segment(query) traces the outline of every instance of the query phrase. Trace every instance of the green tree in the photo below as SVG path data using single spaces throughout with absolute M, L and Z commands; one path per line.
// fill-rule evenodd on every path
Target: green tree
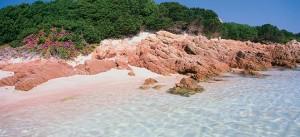
M 257 27 L 232 23 L 221 23 L 218 16 L 214 11 L 200 8 L 190 8 L 175 2 L 168 2 L 157 4 L 152 0 L 53 0 L 46 2 L 38 1 L 31 4 L 23 4 L 15 6 L 10 6 L 0 9 L 0 44 L 9 43 L 14 46 L 21 46 L 24 38 L 30 34 L 34 34 L 42 30 L 49 33 L 51 28 L 61 28 L 70 32 L 78 37 L 83 37 L 85 42 L 92 43 L 97 43 L 106 38 L 113 38 L 136 34 L 141 30 L 157 31 L 162 29 L 169 30 L 172 28 L 179 29 L 180 32 L 199 32 L 208 36 L 216 36 L 221 35 L 225 38 L 240 40 L 249 40 L 262 42 L 267 41 L 284 43 L 292 39 L 300 39 L 300 36 L 289 32 L 285 30 L 280 30 L 276 27 L 269 24 Z
M 174 21 L 176 22 L 177 21 L 186 21 L 188 19 L 188 15 L 189 9 L 186 7 L 176 2 L 167 2 L 165 3 L 161 3 L 159 6 L 159 8 L 165 10 L 165 12 L 166 16 L 170 18 Z
M 248 40 L 253 41 L 257 39 L 257 29 L 248 25 L 233 23 L 224 23 L 222 29 L 222 37 L 226 39 L 232 39 L 237 40 L 246 41 Z
M 270 24 L 267 24 L 257 27 L 258 33 L 258 38 L 257 40 L 261 42 L 272 42 L 283 43 L 284 41 L 284 35 L 277 27 Z

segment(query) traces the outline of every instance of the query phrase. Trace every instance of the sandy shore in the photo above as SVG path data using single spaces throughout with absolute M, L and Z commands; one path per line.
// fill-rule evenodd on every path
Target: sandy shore
M 88 94 L 88 92 L 119 92 L 120 94 L 124 93 L 124 95 L 119 95 L 124 97 L 131 91 L 141 92 L 142 90 L 138 87 L 143 84 L 143 83 L 146 78 L 154 78 L 158 80 L 160 85 L 164 85 L 164 87 L 159 91 L 164 92 L 169 88 L 173 86 L 175 82 L 179 81 L 182 77 L 181 75 L 163 76 L 152 72 L 146 69 L 142 68 L 132 67 L 132 68 L 136 76 L 129 76 L 127 70 L 121 70 L 113 69 L 107 72 L 102 73 L 95 75 L 78 75 L 69 77 L 65 77 L 51 80 L 43 84 L 36 87 L 28 92 L 17 91 L 12 87 L 4 87 L 0 88 L 0 98 L 1 102 L 0 107 L 0 111 L 13 111 L 14 109 L 37 105 L 53 102 L 66 99 L 85 94 Z M 1 72 L 1 76 L 8 76 L 9 72 Z
M 0 79 L 11 76 L 15 75 L 14 74 L 13 72 L 4 71 L 0 70 Z

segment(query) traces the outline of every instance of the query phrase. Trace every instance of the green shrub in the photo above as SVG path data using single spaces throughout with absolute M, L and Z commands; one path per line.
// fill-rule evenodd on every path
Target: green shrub
M 226 39 L 231 39 L 245 41 L 249 40 L 252 41 L 256 40 L 258 35 L 257 29 L 248 25 L 239 24 L 233 23 L 225 23 L 223 24 L 222 33 L 222 37 Z
M 71 58 L 71 50 L 61 47 L 57 47 L 56 46 L 54 55 L 56 55 L 63 59 L 67 59 Z
M 10 46 L 16 48 L 16 47 L 20 47 L 21 46 L 21 42 L 17 40 L 13 40 L 15 41 L 10 42 Z
M 39 37 L 38 45 L 39 44 L 44 44 L 46 42 L 46 38 L 43 36 Z
M 267 41 L 284 43 L 292 39 L 300 39 L 300 36 L 283 30 L 280 30 L 276 27 L 269 24 L 256 27 L 252 27 L 245 25 L 225 23 L 223 26 L 217 14 L 213 11 L 199 8 L 190 8 L 175 2 L 168 2 L 157 4 L 152 0 L 65 0 L 55 0 L 46 2 L 38 1 L 32 4 L 23 4 L 15 6 L 10 6 L 0 9 L 0 43 L 10 43 L 14 47 L 22 45 L 22 40 L 27 36 L 42 30 L 46 33 L 46 38 L 51 32 L 51 28 L 57 28 L 57 32 L 60 32 L 64 29 L 79 37 L 83 37 L 83 41 L 89 43 L 97 43 L 106 38 L 114 38 L 137 34 L 142 28 L 150 31 L 170 28 L 179 24 L 176 22 L 182 22 L 182 24 L 193 25 L 200 28 L 202 34 L 209 36 L 218 36 L 220 33 L 223 37 L 240 40 Z M 70 38 L 59 38 L 59 41 L 66 41 Z M 187 29 L 185 26 L 181 28 Z

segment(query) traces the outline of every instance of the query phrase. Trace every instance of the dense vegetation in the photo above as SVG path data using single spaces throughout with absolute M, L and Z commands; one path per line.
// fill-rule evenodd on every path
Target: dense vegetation
M 277 27 L 270 24 L 267 24 L 260 26 L 253 27 L 248 25 L 233 23 L 224 23 L 223 26 L 222 33 L 222 37 L 228 39 L 232 39 L 244 41 L 248 40 L 256 42 L 260 42 L 264 43 L 268 42 L 285 43 L 291 40 L 295 39 L 299 41 L 300 39 L 299 34 L 294 34 L 285 30 L 281 30 L 277 28 Z
M 166 29 L 171 30 L 179 26 L 180 31 L 188 29 L 189 24 L 193 24 L 197 28 L 201 28 L 201 30 L 194 33 L 204 33 L 208 35 L 218 33 L 221 29 L 221 23 L 218 18 L 217 14 L 210 10 L 206 10 L 198 8 L 188 8 L 175 2 L 167 3 L 157 4 L 152 0 L 56 0 L 51 2 L 44 2 L 38 1 L 32 4 L 23 4 L 16 6 L 10 6 L 0 10 L 0 44 L 9 43 L 14 47 L 23 45 L 23 39 L 31 34 L 35 34 L 41 31 L 48 32 L 53 28 L 61 28 L 82 38 L 88 43 L 97 43 L 103 39 L 108 38 L 114 38 L 136 34 L 141 30 L 156 31 L 154 30 Z
M 269 41 L 283 43 L 293 39 L 300 39 L 300 34 L 294 34 L 284 30 L 280 30 L 276 27 L 268 24 L 256 27 L 233 23 L 221 23 L 216 13 L 210 10 L 198 8 L 189 8 L 178 3 L 172 2 L 157 4 L 152 0 L 56 0 L 49 2 L 38 1 L 32 4 L 23 4 L 16 6 L 10 6 L 0 10 L 0 44 L 9 43 L 15 47 L 26 44 L 25 40 L 29 37 L 35 37 L 38 44 L 43 44 L 51 42 L 57 42 L 57 39 L 63 39 L 59 37 L 53 41 L 51 34 L 60 32 L 52 32 L 53 29 L 58 30 L 64 30 L 71 38 L 67 41 L 72 43 L 75 49 L 82 49 L 88 43 L 97 43 L 106 38 L 116 38 L 135 34 L 142 30 L 154 31 L 163 29 L 177 33 L 186 32 L 196 34 L 200 33 L 209 36 L 221 36 L 225 38 L 239 40 L 249 40 L 259 42 L 265 42 Z M 42 32 L 46 34 L 39 35 Z

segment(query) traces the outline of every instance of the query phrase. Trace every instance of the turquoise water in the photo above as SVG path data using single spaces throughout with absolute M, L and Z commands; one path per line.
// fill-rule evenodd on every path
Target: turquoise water
M 204 93 L 193 96 L 189 98 L 171 95 L 164 92 L 151 91 L 143 92 L 132 91 L 125 94 L 127 96 L 118 96 L 119 92 L 123 92 L 121 87 L 119 91 L 114 93 L 104 92 L 94 92 L 87 95 L 72 98 L 57 102 L 30 107 L 0 114 L 0 137 L 20 137 L 24 136 L 49 137 L 127 137 L 300 137 L 300 71 L 272 71 L 266 72 L 272 76 L 261 79 L 249 78 L 243 78 L 235 76 L 225 78 L 226 81 L 202 84 L 206 90 Z

